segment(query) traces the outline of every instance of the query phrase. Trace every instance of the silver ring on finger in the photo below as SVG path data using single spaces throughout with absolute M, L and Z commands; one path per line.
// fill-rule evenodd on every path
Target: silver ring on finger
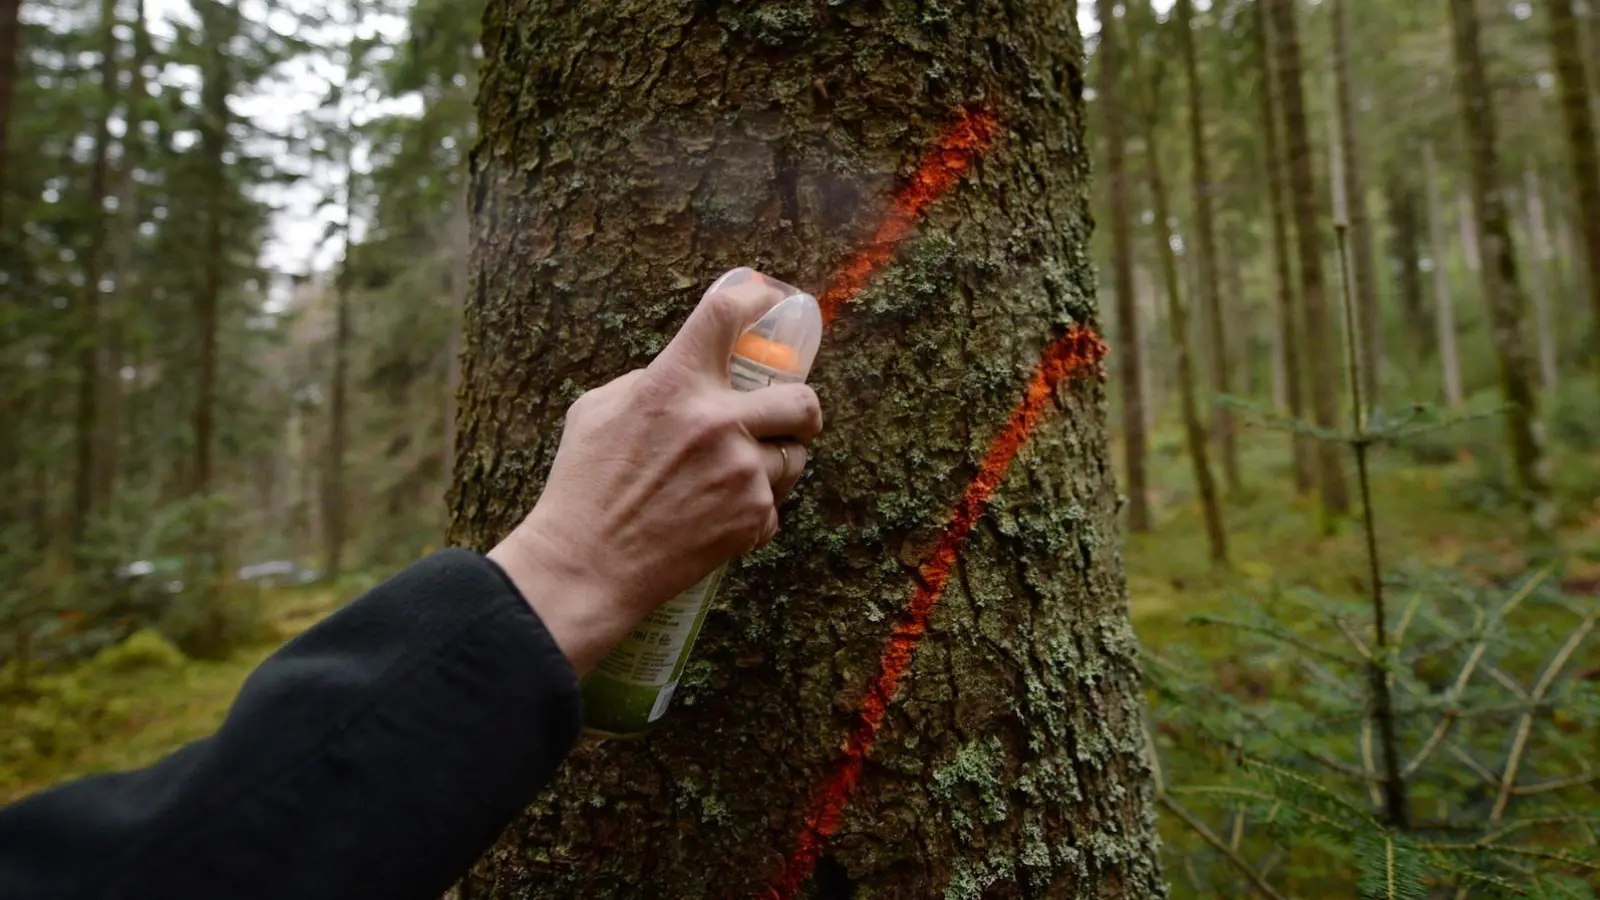
M 790 472 L 791 460 L 788 447 L 784 444 L 779 444 L 778 447 L 781 457 L 781 472 L 778 481 L 780 484 L 787 481 Z

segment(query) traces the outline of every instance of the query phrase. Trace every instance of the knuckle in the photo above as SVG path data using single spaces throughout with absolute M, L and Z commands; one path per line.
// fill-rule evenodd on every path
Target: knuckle
M 712 318 L 719 321 L 730 321 L 738 318 L 741 304 L 737 297 L 727 290 L 719 290 L 710 294 L 704 301 L 708 308 L 708 312 L 712 314 Z
M 683 429 L 692 446 L 701 449 L 712 447 L 721 442 L 734 424 L 733 419 L 727 411 L 712 403 L 701 402 L 687 405 L 681 413 Z

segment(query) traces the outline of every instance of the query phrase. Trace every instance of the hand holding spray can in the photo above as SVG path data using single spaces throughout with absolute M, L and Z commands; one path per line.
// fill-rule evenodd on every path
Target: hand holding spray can
M 724 563 L 697 584 L 651 612 L 582 682 L 585 727 L 590 733 L 608 737 L 636 736 L 665 714 L 687 664 L 696 638 L 727 567 Z M 749 391 L 776 384 L 805 382 L 816 356 L 823 330 L 820 308 L 814 296 L 743 267 L 723 275 L 708 293 L 720 290 L 767 290 L 782 298 L 739 338 L 730 361 L 730 385 L 739 391 Z

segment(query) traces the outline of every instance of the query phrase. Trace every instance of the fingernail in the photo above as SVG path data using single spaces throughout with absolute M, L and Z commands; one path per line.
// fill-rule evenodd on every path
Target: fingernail
M 707 296 L 720 289 L 743 283 L 751 278 L 755 273 L 750 267 L 739 267 L 729 271 L 716 280 L 705 292 Z

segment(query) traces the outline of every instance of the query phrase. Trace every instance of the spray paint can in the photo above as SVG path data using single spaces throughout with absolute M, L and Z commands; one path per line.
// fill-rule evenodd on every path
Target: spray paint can
M 582 682 L 585 731 L 601 737 L 627 737 L 641 735 L 666 712 L 685 670 L 695 641 L 728 565 L 723 564 L 695 585 L 649 614 Z M 805 382 L 819 348 L 823 324 L 818 302 L 812 295 L 744 267 L 723 275 L 710 290 L 769 290 L 781 299 L 739 338 L 729 363 L 730 386 L 742 392 L 778 384 Z

